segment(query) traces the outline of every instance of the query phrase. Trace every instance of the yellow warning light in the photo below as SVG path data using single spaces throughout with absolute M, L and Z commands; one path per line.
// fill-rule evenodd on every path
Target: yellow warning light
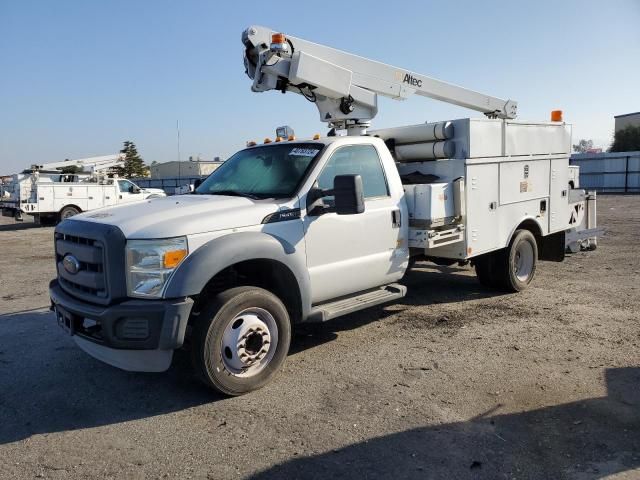
M 264 139 L 264 144 L 267 144 L 272 142 L 272 140 L 271 139 L 267 137 L 267 138 Z
M 563 111 L 561 110 L 555 110 L 551 111 L 551 121 L 556 122 L 562 122 L 563 120 Z
M 313 140 L 319 140 L 321 138 L 320 134 L 316 133 L 313 137 Z

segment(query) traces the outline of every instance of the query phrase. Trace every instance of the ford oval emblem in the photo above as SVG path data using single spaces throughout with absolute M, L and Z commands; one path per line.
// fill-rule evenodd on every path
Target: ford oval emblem
M 64 268 L 68 273 L 72 274 L 76 274 L 80 269 L 80 263 L 77 258 L 70 254 L 64 256 L 62 263 Z

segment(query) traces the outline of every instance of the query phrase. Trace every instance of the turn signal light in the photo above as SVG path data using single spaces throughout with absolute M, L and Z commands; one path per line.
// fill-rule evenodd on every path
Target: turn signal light
M 551 121 L 556 122 L 562 122 L 563 120 L 563 111 L 561 110 L 555 110 L 551 111 Z
M 183 249 L 179 249 L 181 250 L 177 250 L 169 251 L 165 252 L 163 258 L 163 264 L 164 268 L 174 268 L 179 265 L 182 260 L 186 257 L 187 251 Z

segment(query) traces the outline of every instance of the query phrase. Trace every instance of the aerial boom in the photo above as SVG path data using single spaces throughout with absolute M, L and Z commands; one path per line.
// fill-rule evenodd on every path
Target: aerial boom
M 337 128 L 353 129 L 362 132 L 377 113 L 377 94 L 400 101 L 416 94 L 478 111 L 492 118 L 516 118 L 517 103 L 484 94 L 399 68 L 291 36 L 285 36 L 266 27 L 252 26 L 243 32 L 242 40 L 245 47 L 244 61 L 247 75 L 253 79 L 252 91 L 259 92 L 271 90 L 290 91 L 301 94 L 317 105 L 322 120 Z

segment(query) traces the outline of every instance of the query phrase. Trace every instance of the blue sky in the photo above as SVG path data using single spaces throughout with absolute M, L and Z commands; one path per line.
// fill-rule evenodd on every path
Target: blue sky
M 224 157 L 243 147 L 247 140 L 272 136 L 276 126 L 289 123 L 300 136 L 326 131 L 314 106 L 295 94 L 252 93 L 242 63 L 241 31 L 249 25 L 258 24 L 500 97 L 518 100 L 520 119 L 546 120 L 551 109 L 565 110 L 565 120 L 574 124 L 574 138 L 592 138 L 597 145 L 607 146 L 613 131 L 613 115 L 640 111 L 640 0 L 592 1 L 378 1 L 267 2 L 161 1 L 58 1 L 0 0 L 0 174 L 15 172 L 31 164 L 117 152 L 124 140 L 132 139 L 147 162 L 177 160 L 176 128 L 176 119 L 181 125 L 181 156 Z M 472 116 L 475 112 L 414 96 L 405 103 L 382 99 L 374 127 L 382 127 Z

